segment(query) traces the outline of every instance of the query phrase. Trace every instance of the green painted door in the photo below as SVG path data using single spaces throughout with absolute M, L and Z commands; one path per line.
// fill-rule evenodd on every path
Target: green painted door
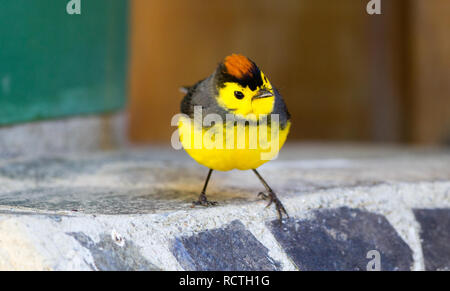
M 126 80 L 128 21 L 128 0 L 81 0 L 81 15 L 69 15 L 65 9 L 70 0 L 2 0 L 0 7 L 0 125 L 74 115 L 114 111 L 124 107 L 126 99 Z

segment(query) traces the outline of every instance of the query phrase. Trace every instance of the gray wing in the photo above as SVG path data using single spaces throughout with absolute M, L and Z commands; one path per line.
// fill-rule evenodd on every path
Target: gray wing
M 194 110 L 194 106 L 201 106 L 203 118 L 208 114 L 211 113 L 219 114 L 225 116 L 226 113 L 225 110 L 218 105 L 216 100 L 214 97 L 217 93 L 215 88 L 213 84 L 214 82 L 214 74 L 208 78 L 204 80 L 200 81 L 191 87 L 187 88 L 187 93 L 183 99 L 181 103 L 181 112 L 193 118 Z
M 205 80 L 203 80 L 198 82 L 194 85 L 190 87 L 182 87 L 181 91 L 186 93 L 181 103 L 181 109 L 180 107 L 181 113 L 182 113 L 192 117 L 194 108 L 193 100 L 193 95 L 195 95 L 198 90 L 199 85 Z
M 280 94 L 276 88 L 274 88 L 275 96 L 275 101 L 274 108 L 272 113 L 274 114 L 278 114 L 279 116 L 279 121 L 282 129 L 283 128 L 284 128 L 291 117 L 286 105 L 283 99 Z

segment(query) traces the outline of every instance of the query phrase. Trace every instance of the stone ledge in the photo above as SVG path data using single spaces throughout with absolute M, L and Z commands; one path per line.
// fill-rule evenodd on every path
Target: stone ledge
M 105 270 L 277 270 L 365 270 L 368 262 L 367 253 L 373 249 L 380 253 L 381 270 L 395 270 L 450 269 L 450 250 L 447 243 L 450 235 L 450 157 L 447 153 L 407 152 L 400 150 L 355 149 L 344 153 L 315 147 L 287 148 L 279 159 L 262 167 L 261 172 L 278 192 L 291 217 L 280 226 L 273 209 L 264 207 L 266 202 L 257 200 L 256 195 L 262 188 L 249 172 L 214 173 L 209 193 L 221 205 L 211 208 L 190 208 L 190 201 L 196 198 L 207 170 L 190 161 L 183 153 L 158 150 L 142 150 L 81 155 L 5 159 L 0 161 L 0 269 Z
M 0 159 L 15 157 L 33 156 L 45 154 L 85 152 L 103 150 L 108 150 L 127 145 L 126 132 L 126 128 L 127 118 L 124 112 L 115 113 L 69 117 L 62 119 L 49 120 L 5 126 L 0 126 Z

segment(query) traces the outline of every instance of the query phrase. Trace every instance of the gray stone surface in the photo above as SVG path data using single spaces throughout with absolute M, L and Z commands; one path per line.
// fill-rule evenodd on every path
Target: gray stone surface
M 31 156 L 39 154 L 49 154 L 75 152 L 83 152 L 110 149 L 127 145 L 126 136 L 126 117 L 125 113 L 113 113 L 115 114 L 94 115 L 78 117 L 71 117 L 63 119 L 41 121 L 8 126 L 0 126 L 0 158 L 6 158 L 22 156 L 26 155 Z
M 196 199 L 203 185 L 208 170 L 194 162 L 183 151 L 152 149 L 77 155 L 71 154 L 0 159 L 0 205 L 24 207 L 42 210 L 61 211 L 75 210 L 91 214 L 141 214 L 187 208 L 190 202 Z M 443 181 L 450 181 L 450 154 L 430 152 L 403 151 L 394 149 L 378 151 L 373 149 L 357 148 L 341 152 L 336 150 L 333 159 L 328 158 L 333 150 L 325 148 L 321 151 L 313 147 L 297 147 L 293 145 L 282 152 L 280 158 L 261 167 L 261 173 L 272 187 L 283 197 L 291 197 L 308 194 L 317 191 L 346 187 L 360 187 L 386 184 Z M 256 194 L 264 189 L 258 180 L 251 171 L 214 172 L 208 192 L 212 199 L 222 204 L 237 204 L 257 201 Z
M 422 247 L 426 270 L 433 271 L 441 270 L 450 271 L 450 209 L 415 209 L 414 213 L 421 226 L 420 236 L 422 240 Z
M 384 269 L 406 269 L 421 270 L 425 268 L 428 254 L 422 247 L 419 224 L 412 209 L 450 208 L 450 156 L 448 151 L 432 151 L 413 149 L 344 146 L 294 145 L 286 146 L 278 159 L 261 167 L 260 172 L 279 195 L 292 219 L 286 222 L 287 233 L 267 222 L 277 219 L 274 207 L 265 208 L 267 202 L 259 200 L 256 195 L 263 187 L 251 171 L 216 172 L 208 188 L 209 199 L 219 201 L 218 207 L 191 207 L 191 201 L 197 199 L 208 170 L 194 162 L 183 152 L 170 149 L 154 148 L 92 153 L 61 153 L 38 155 L 0 155 L 0 270 L 132 270 L 153 269 L 172 270 L 195 269 L 263 269 L 296 270 L 305 263 L 312 268 L 317 266 L 339 268 L 365 267 L 367 248 L 377 247 L 382 250 L 381 264 Z M 302 240 L 304 247 L 315 240 L 322 242 L 308 247 L 331 249 L 318 260 L 294 260 L 297 245 L 288 243 L 295 239 Z M 295 221 L 301 221 L 314 228 L 304 229 L 315 236 L 305 238 L 296 232 L 300 225 Z M 316 218 L 319 209 L 356 209 L 330 213 L 323 221 Z M 342 262 L 336 249 L 354 254 Z M 435 247 L 439 235 L 431 235 L 429 245 Z M 358 219 L 348 219 L 348 224 L 341 224 L 344 218 L 356 214 Z M 360 253 L 365 264 L 352 261 Z M 219 251 L 228 248 L 233 250 L 231 260 L 228 253 Z M 446 216 L 438 216 L 435 223 L 439 225 Z M 239 247 L 232 249 L 230 240 Z M 403 247 L 401 241 L 405 242 L 408 248 Z M 390 241 L 379 237 L 380 233 Z M 331 260 L 325 255 L 334 255 Z
M 274 235 L 300 270 L 307 270 L 312 271 L 317 270 L 350 271 L 366 270 L 368 262 L 367 255 L 371 250 L 379 251 L 381 262 L 381 270 L 389 271 L 398 270 L 410 270 L 413 264 L 412 252 L 408 245 L 404 242 L 393 227 L 388 222 L 385 217 L 356 209 L 344 208 L 314 211 L 314 219 L 306 220 L 289 219 L 281 227 L 278 221 L 271 221 L 269 225 Z
M 149 262 L 141 255 L 140 250 L 132 241 L 125 241 L 116 236 L 112 240 L 111 236 L 105 233 L 100 235 L 100 241 L 96 243 L 87 235 L 81 232 L 75 232 L 73 233 L 66 233 L 73 237 L 84 247 L 90 251 L 94 261 L 94 265 L 91 265 L 92 270 L 107 271 L 147 271 L 158 270 L 158 268 Z
M 251 271 L 255 271 L 259 270 L 270 271 L 279 270 L 280 264 L 272 259 L 268 254 L 269 250 L 256 239 L 244 226 L 240 221 L 237 220 L 222 228 L 204 231 L 198 234 L 186 237 L 177 237 L 173 245 L 173 252 L 175 256 L 185 270 L 200 271 L 212 271 L 216 270 L 230 271 L 234 270 Z

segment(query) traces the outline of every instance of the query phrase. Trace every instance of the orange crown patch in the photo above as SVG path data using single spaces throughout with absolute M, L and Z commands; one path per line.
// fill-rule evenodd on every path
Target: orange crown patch
M 224 61 L 224 64 L 227 70 L 228 74 L 229 74 L 239 79 L 243 78 L 246 75 L 253 77 L 253 74 L 252 69 L 254 65 L 248 58 L 242 55 L 237 54 L 233 54 L 231 55 L 226 57 Z

